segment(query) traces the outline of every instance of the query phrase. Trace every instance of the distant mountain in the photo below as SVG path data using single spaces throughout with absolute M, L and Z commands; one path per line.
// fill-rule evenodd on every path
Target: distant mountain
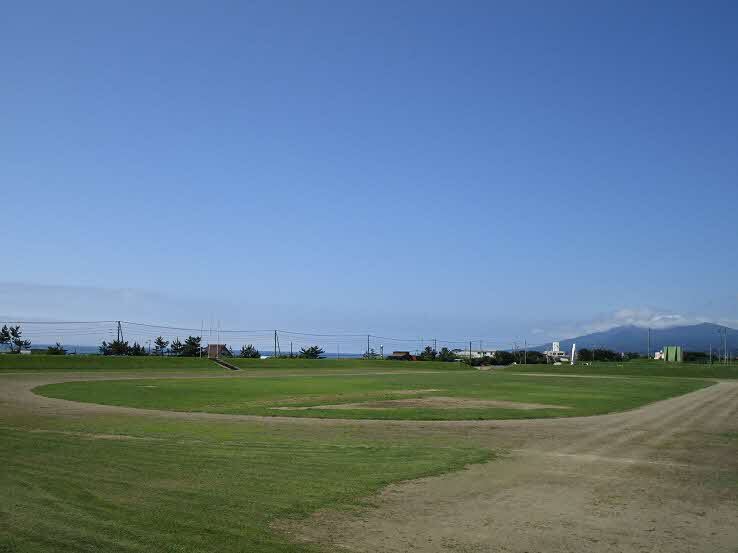
M 657 351 L 668 345 L 681 345 L 685 351 L 709 351 L 712 344 L 713 351 L 717 351 L 721 343 L 721 337 L 719 333 L 723 328 L 727 328 L 727 338 L 729 351 L 738 349 L 738 330 L 710 323 L 704 323 L 695 325 L 674 327 L 662 329 L 651 329 L 651 351 Z M 578 349 L 585 348 L 602 348 L 622 352 L 633 352 L 646 353 L 648 346 L 648 332 L 646 328 L 629 325 L 616 327 L 606 331 L 594 333 L 560 341 L 561 350 L 568 351 L 575 342 Z M 551 342 L 531 349 L 542 351 L 551 348 Z

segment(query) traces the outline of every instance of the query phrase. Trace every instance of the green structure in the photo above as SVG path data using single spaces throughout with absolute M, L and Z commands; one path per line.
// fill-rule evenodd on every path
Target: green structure
M 681 346 L 664 346 L 664 353 L 663 357 L 664 361 L 669 362 L 683 362 L 683 352 Z

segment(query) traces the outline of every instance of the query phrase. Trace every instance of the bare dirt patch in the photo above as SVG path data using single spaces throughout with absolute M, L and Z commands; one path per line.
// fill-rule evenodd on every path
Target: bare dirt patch
M 374 409 L 378 410 L 404 408 L 462 409 L 497 408 L 519 409 L 523 410 L 546 409 L 570 409 L 566 406 L 494 400 L 474 399 L 455 397 L 433 396 L 434 397 L 410 398 L 349 403 L 308 406 L 284 406 L 274 407 L 270 409 L 289 411 L 316 410 L 316 409 L 331 410 Z

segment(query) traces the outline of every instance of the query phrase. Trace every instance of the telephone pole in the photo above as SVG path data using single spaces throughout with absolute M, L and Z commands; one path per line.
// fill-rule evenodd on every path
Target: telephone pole
M 121 321 L 117 321 L 117 340 L 120 342 L 124 341 L 123 340 L 123 332 L 122 328 Z
M 278 356 L 277 355 L 277 330 L 275 330 L 274 333 L 274 347 L 273 352 L 274 357 Z
M 727 336 L 727 327 L 723 327 L 724 343 L 724 354 L 725 364 L 727 365 L 729 360 L 728 357 Z
M 647 358 L 650 359 L 651 355 L 651 328 L 648 328 L 648 339 L 647 354 Z
M 524 342 L 524 364 L 528 365 L 527 364 L 527 339 L 525 339 Z

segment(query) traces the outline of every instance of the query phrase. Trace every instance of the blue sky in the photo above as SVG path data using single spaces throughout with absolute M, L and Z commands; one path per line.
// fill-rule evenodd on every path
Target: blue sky
M 641 323 L 667 315 L 679 321 L 738 320 L 738 101 L 738 4 L 732 2 L 91 2 L 5 2 L 0 27 L 0 181 L 3 185 L 2 227 L 6 238 L 1 273 L 0 314 L 10 317 L 127 319 L 191 325 L 216 318 L 228 327 L 367 331 L 431 336 L 551 337 L 625 321 Z

